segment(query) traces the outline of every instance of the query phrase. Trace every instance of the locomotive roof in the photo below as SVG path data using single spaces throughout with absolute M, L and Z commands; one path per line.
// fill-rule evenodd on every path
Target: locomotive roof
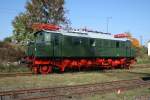
M 82 37 L 91 38 L 104 39 L 112 40 L 125 41 L 129 39 L 124 38 L 114 38 L 114 35 L 104 33 L 98 32 L 94 32 L 80 31 L 56 31 L 42 30 L 48 32 L 54 33 L 58 34 L 57 33 L 68 36 Z

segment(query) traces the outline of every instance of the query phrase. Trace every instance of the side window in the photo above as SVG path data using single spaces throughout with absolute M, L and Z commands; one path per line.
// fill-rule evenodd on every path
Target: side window
M 110 43 L 111 46 L 109 47 L 114 48 L 114 45 L 115 41 L 111 40 Z
M 120 43 L 123 45 L 120 47 L 125 48 L 125 42 Z
M 119 48 L 120 46 L 120 45 L 119 41 L 116 41 L 116 48 Z
M 104 47 L 104 41 L 105 40 L 101 39 L 101 47 Z
M 57 34 L 53 33 L 52 36 L 52 40 L 54 44 L 55 45 L 59 45 L 59 34 Z
M 131 43 L 128 39 L 128 41 L 126 41 L 126 47 L 129 47 L 127 48 L 131 47 Z
M 90 39 L 90 46 L 96 47 L 94 46 L 96 46 L 96 42 L 95 39 Z
M 100 38 L 99 42 L 99 46 L 102 47 L 102 42 Z
M 72 40 L 73 44 L 78 45 L 83 42 L 82 41 L 79 37 L 72 37 Z
M 106 47 L 110 47 L 110 40 L 105 40 L 105 43 Z
M 102 47 L 102 43 L 101 39 L 97 39 L 96 41 L 96 45 L 99 47 Z
M 81 38 L 82 40 L 81 41 L 82 45 L 88 45 L 88 38 Z
M 55 45 L 59 45 L 59 35 L 54 35 L 54 41 Z
M 103 47 L 109 47 L 109 40 L 105 40 L 104 38 L 103 43 Z

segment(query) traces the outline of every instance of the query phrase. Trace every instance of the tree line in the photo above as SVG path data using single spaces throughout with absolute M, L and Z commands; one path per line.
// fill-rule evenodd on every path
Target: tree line
M 32 25 L 35 23 L 44 23 L 58 25 L 66 25 L 70 22 L 69 21 L 66 15 L 67 10 L 66 10 L 64 6 L 65 4 L 65 0 L 29 0 L 31 1 L 27 1 L 25 8 L 26 8 L 26 11 L 21 13 L 17 16 L 15 18 L 12 23 L 14 29 L 13 31 L 13 35 L 12 37 L 15 41 L 20 42 L 31 40 L 35 37 L 33 37 L 34 30 L 32 29 Z M 11 40 L 8 38 L 6 38 L 7 41 Z

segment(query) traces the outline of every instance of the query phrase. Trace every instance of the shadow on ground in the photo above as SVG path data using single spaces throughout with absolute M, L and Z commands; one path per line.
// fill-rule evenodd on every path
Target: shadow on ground
M 141 77 L 142 79 L 142 80 L 146 81 L 150 81 L 150 73 L 137 72 L 128 72 L 130 73 L 140 75 L 145 77 Z

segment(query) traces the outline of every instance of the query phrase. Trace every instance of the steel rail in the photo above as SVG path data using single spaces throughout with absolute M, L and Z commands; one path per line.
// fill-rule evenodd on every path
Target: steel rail
M 107 90 L 121 89 L 132 86 L 133 87 L 138 86 L 136 87 L 145 86 L 150 86 L 150 81 L 144 81 L 141 79 L 134 79 L 130 80 L 124 80 L 108 82 L 101 83 L 87 84 L 73 86 L 69 86 L 55 87 L 49 88 L 33 89 L 20 90 L 10 91 L 6 91 L 0 92 L 0 97 L 3 98 L 8 96 L 12 98 L 16 98 L 20 96 L 18 95 L 23 95 L 40 94 L 46 94 L 46 93 L 50 95 L 49 97 L 57 97 L 70 95 L 79 94 L 77 93 L 82 94 L 82 93 L 85 94 L 87 90 L 88 91 L 92 93 L 92 92 L 97 91 L 102 91 L 100 92 Z M 31 100 L 35 98 L 31 96 L 32 99 Z M 1 100 L 6 100 L 4 99 L 0 99 Z M 25 97 L 24 99 L 26 100 Z M 38 98 L 37 96 L 36 98 Z M 67 94 L 64 94 L 65 93 Z

